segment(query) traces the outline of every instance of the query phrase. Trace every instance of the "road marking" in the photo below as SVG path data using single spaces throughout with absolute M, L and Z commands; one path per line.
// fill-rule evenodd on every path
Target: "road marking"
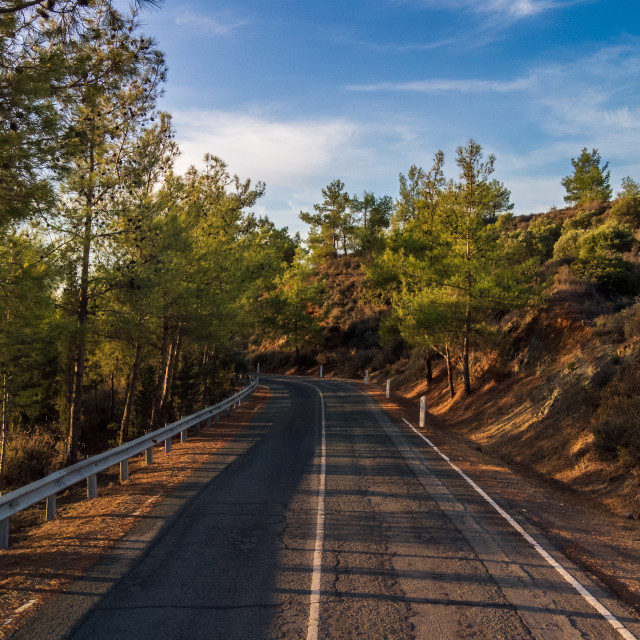
M 21 613 L 26 610 L 30 608 L 32 606 L 38 601 L 34 599 L 32 599 L 23 605 L 16 609 L 15 608 L 15 613 Z
M 482 489 L 460 469 L 427 438 L 421 433 L 406 419 L 401 419 L 435 451 L 487 502 L 519 533 L 527 540 L 544 559 L 552 567 L 597 611 L 598 611 L 625 640 L 638 640 L 635 636 L 603 605 L 559 563 L 503 509 Z
M 326 439 L 325 416 L 324 400 L 322 392 L 313 385 L 306 385 L 312 387 L 319 393 L 321 406 L 321 448 L 320 477 L 319 481 L 315 547 L 313 559 L 313 569 L 310 600 L 310 610 L 308 627 L 307 640 L 317 640 L 319 631 L 319 613 L 321 594 L 322 561 L 325 521 L 326 462 Z
M 37 603 L 37 599 L 33 599 L 28 601 L 24 604 L 14 610 L 14 614 L 19 614 L 25 611 Z M 8 618 L 3 621 L 3 626 L 8 626 L 13 622 L 14 618 Z
M 157 495 L 150 498 L 137 510 L 130 515 L 134 516 L 138 516 L 143 514 L 148 506 L 160 500 L 162 496 Z

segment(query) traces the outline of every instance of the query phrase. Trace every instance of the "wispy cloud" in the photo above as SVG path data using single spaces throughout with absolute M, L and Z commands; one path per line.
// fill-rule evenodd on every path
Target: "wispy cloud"
M 519 114 L 538 135 L 539 142 L 535 142 L 529 151 L 500 149 L 496 154 L 505 168 L 504 179 L 512 191 L 518 212 L 544 210 L 544 199 L 549 204 L 563 205 L 564 190 L 560 184 L 560 177 L 571 173 L 570 159 L 578 155 L 582 147 L 597 148 L 605 160 L 610 161 L 614 190 L 624 175 L 640 176 L 640 161 L 637 156 L 640 145 L 640 109 L 637 105 L 637 79 L 640 74 L 640 38 L 629 37 L 623 43 L 600 48 L 590 55 L 562 64 L 556 63 L 535 69 L 536 84 Z
M 513 19 L 519 19 L 537 15 L 546 11 L 568 5 L 568 3 L 556 0 L 461 0 L 460 3 L 470 9 L 480 13 L 507 16 Z
M 397 54 L 412 53 L 433 50 L 453 44 L 457 41 L 451 38 L 438 41 L 419 43 L 412 43 L 374 42 L 352 39 L 340 38 L 339 41 L 348 45 L 377 52 Z
M 544 210 L 552 204 L 562 206 L 564 191 L 559 180 L 571 170 L 570 161 L 583 146 L 598 148 L 611 167 L 614 190 L 624 174 L 640 179 L 640 108 L 637 96 L 640 67 L 640 38 L 627 37 L 620 45 L 597 48 L 589 55 L 564 63 L 540 64 L 517 77 L 504 80 L 482 79 L 437 79 L 398 83 L 392 82 L 351 86 L 352 91 L 420 91 L 426 94 L 446 94 L 448 99 L 430 101 L 433 111 L 427 119 L 401 108 L 396 111 L 370 110 L 365 117 L 359 110 L 340 117 L 289 117 L 277 114 L 278 106 L 273 104 L 263 110 L 173 110 L 178 140 L 183 152 L 177 167 L 182 171 L 190 164 L 199 164 L 206 151 L 224 158 L 233 173 L 267 182 L 267 194 L 258 208 L 279 224 L 302 230 L 296 214 L 319 201 L 321 188 L 335 178 L 343 179 L 351 193 L 365 189 L 396 195 L 398 174 L 414 163 L 429 165 L 432 152 L 442 147 L 447 155 L 447 171 L 453 175 L 453 152 L 471 134 L 498 158 L 498 177 L 510 188 L 518 213 Z M 506 131 L 486 129 L 478 118 L 479 104 L 484 118 L 492 105 L 502 105 L 499 116 L 516 123 Z M 438 103 L 448 103 L 451 96 L 451 104 L 461 105 L 453 119 L 447 110 L 439 111 Z M 409 103 L 407 96 L 401 95 L 401 103 Z M 475 106 L 465 111 L 465 104 Z
M 533 76 L 506 81 L 494 80 L 470 79 L 436 79 L 406 82 L 384 82 L 361 85 L 350 85 L 345 88 L 350 91 L 371 92 L 405 92 L 438 93 L 450 92 L 467 93 L 503 93 L 526 90 L 532 87 L 535 81 Z
M 404 4 L 408 2 L 417 3 L 424 6 L 441 10 L 462 10 L 485 16 L 496 22 L 510 22 L 538 15 L 551 10 L 558 9 L 588 1 L 589 0 L 395 0 L 399 4 Z
M 640 73 L 640 38 L 630 38 L 627 42 L 614 46 L 605 47 L 591 55 L 571 63 L 552 65 L 537 70 L 541 90 L 533 103 L 537 109 L 541 124 L 548 132 L 557 137 L 567 136 L 580 137 L 586 145 L 605 146 L 617 154 L 627 153 L 637 155 L 637 149 L 640 142 L 640 111 L 634 98 L 637 93 L 637 78 Z
M 249 23 L 249 19 L 240 19 L 229 16 L 219 16 L 201 15 L 188 10 L 183 10 L 175 16 L 175 23 L 180 26 L 196 31 L 200 33 L 223 36 Z

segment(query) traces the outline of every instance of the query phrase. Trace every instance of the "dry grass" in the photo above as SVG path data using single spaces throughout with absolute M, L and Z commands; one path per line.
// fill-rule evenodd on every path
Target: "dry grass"
M 99 475 L 99 496 L 91 501 L 82 500 L 84 487 L 76 487 L 58 498 L 58 518 L 44 523 L 44 507 L 40 506 L 24 513 L 15 526 L 12 518 L 11 548 L 0 552 L 0 639 L 9 636 L 24 619 L 47 599 L 63 590 L 66 584 L 79 578 L 107 550 L 112 547 L 169 491 L 189 478 L 195 469 L 209 461 L 214 453 L 245 428 L 267 399 L 269 391 L 260 386 L 251 399 L 219 424 L 197 436 L 191 435 L 186 443 L 173 442 L 171 454 L 165 455 L 162 447 L 155 448 L 153 465 L 146 466 L 142 457 L 130 460 L 130 479 L 120 486 L 115 472 Z

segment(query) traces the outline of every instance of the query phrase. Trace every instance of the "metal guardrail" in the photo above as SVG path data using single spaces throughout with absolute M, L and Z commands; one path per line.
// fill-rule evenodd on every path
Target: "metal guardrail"
M 128 462 L 130 458 L 145 452 L 147 465 L 153 463 L 153 446 L 164 442 L 167 454 L 171 449 L 171 438 L 180 433 L 182 442 L 187 441 L 187 430 L 192 427 L 196 433 L 200 432 L 201 424 L 206 421 L 206 426 L 210 426 L 211 417 L 219 420 L 220 414 L 232 410 L 246 398 L 253 393 L 258 383 L 256 376 L 249 385 L 226 400 L 110 450 L 86 459 L 0 497 L 0 549 L 6 549 L 9 545 L 10 518 L 17 513 L 46 499 L 46 516 L 48 521 L 56 517 L 56 494 L 75 484 L 87 479 L 87 500 L 97 497 L 97 474 L 120 463 L 120 478 L 121 482 L 129 478 Z

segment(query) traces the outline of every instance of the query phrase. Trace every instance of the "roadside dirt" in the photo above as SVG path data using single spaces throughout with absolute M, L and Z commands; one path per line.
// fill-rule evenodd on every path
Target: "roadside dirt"
M 253 396 L 230 416 L 197 435 L 190 434 L 186 444 L 174 438 L 171 454 L 165 455 L 163 446 L 155 448 L 153 465 L 145 465 L 143 456 L 130 460 L 130 479 L 121 486 L 115 471 L 99 475 L 98 481 L 98 497 L 90 501 L 84 500 L 85 488 L 79 485 L 59 496 L 56 521 L 44 522 L 44 505 L 38 505 L 12 520 L 10 549 L 0 551 L 0 638 L 6 638 L 48 599 L 64 590 L 66 585 L 79 577 L 116 543 L 169 491 L 189 478 L 195 469 L 207 462 L 216 451 L 231 441 L 236 434 L 243 430 L 260 410 L 269 395 L 268 388 L 259 387 Z
M 517 463 L 509 463 L 484 451 L 481 446 L 454 430 L 443 418 L 433 414 L 428 414 L 424 434 L 490 495 L 496 496 L 513 511 L 523 516 L 544 532 L 570 560 L 580 565 L 612 590 L 640 616 L 640 522 L 612 514 L 598 501 L 593 498 Z M 359 385 L 368 392 L 393 419 L 401 422 L 403 417 L 418 429 L 419 405 L 417 398 L 407 398 L 396 394 L 388 401 L 380 385 Z

